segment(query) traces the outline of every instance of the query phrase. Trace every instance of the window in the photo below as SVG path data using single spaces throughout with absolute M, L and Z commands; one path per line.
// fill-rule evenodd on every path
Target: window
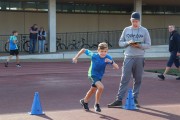
M 56 6 L 57 12 L 62 13 L 72 13 L 97 14 L 131 14 L 131 13 L 133 10 L 133 4 L 128 4 L 122 5 L 124 4 L 119 5 L 115 4 L 90 4 L 66 3 L 59 3 L 57 2 Z M 27 2 L 23 1 L 19 2 L 8 2 L 4 0 L 0 0 L 0 10 L 25 11 L 33 11 L 40 12 L 44 11 L 47 12 L 48 10 L 48 2 L 39 1 L 33 2 Z M 180 6 L 168 6 L 150 5 L 143 5 L 142 8 L 143 14 L 180 14 Z
M 72 4 L 64 4 L 62 7 L 62 12 L 73 13 L 74 11 L 74 5 Z
M 109 13 L 110 11 L 110 5 L 100 5 L 99 8 L 99 13 Z
M 36 3 L 38 11 L 48 11 L 48 3 L 44 3 L 38 2 Z
M 7 2 L 0 2 L 1 10 L 9 10 L 9 3 Z
M 90 4 L 86 6 L 87 8 L 87 13 L 98 13 L 98 10 L 96 5 Z
M 180 8 L 179 10 L 180 7 L 178 6 L 151 6 L 145 5 L 142 7 L 143 13 L 144 14 L 180 14 Z
M 27 11 L 37 11 L 37 7 L 36 2 L 24 2 L 23 5 L 24 10 Z
M 75 13 L 86 13 L 87 12 L 86 8 L 86 4 L 75 4 Z
M 22 10 L 22 3 L 20 2 L 9 2 L 10 11 L 11 10 Z

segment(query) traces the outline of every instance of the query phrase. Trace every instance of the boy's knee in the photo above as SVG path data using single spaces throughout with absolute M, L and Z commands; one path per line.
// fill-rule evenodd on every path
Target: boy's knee
M 97 88 L 97 89 L 102 91 L 104 88 L 103 84 L 99 81 L 95 83 L 95 84 Z
M 103 85 L 99 85 L 101 86 L 98 86 L 98 90 L 104 91 L 102 90 L 104 90 L 104 86 Z
M 96 87 L 92 87 L 90 90 L 92 91 L 90 92 L 94 92 L 92 93 L 96 92 L 97 88 Z
M 92 91 L 93 93 L 96 92 L 97 88 L 93 88 Z

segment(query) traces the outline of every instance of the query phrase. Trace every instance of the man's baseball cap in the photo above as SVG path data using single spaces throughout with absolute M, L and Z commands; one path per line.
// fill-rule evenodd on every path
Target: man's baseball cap
M 131 19 L 141 20 L 140 19 L 140 14 L 137 12 L 133 12 L 131 15 Z

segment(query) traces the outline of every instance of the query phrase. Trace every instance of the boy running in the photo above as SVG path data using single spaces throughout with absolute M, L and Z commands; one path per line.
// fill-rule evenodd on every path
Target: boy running
M 21 65 L 19 63 L 19 52 L 17 44 L 18 43 L 17 38 L 18 32 L 14 30 L 12 33 L 14 35 L 10 36 L 9 41 L 10 56 L 8 58 L 5 64 L 5 67 L 8 67 L 8 62 L 12 59 L 13 55 L 16 55 L 16 60 L 17 64 L 16 65 L 17 67 L 21 67 Z
M 112 57 L 107 54 L 108 50 L 108 45 L 104 42 L 103 42 L 98 45 L 98 49 L 97 52 L 99 53 L 94 53 L 87 49 L 81 49 L 76 56 L 72 59 L 74 63 L 77 63 L 77 59 L 80 58 L 78 57 L 84 53 L 91 58 L 91 65 L 88 72 L 88 78 L 91 80 L 92 84 L 90 90 L 89 90 L 84 98 L 80 100 L 80 103 L 86 111 L 89 111 L 88 103 L 93 94 L 96 92 L 95 99 L 95 103 L 94 108 L 96 112 L 101 112 L 100 106 L 99 104 L 100 100 L 104 87 L 102 83 L 101 84 L 101 80 L 105 71 L 106 66 L 107 64 L 111 64 L 115 69 L 119 69 L 119 67 L 112 59 Z

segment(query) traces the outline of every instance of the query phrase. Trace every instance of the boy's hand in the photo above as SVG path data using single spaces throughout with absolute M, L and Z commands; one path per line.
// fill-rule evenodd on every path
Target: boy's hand
M 180 56 L 180 53 L 178 51 L 177 56 Z
M 112 60 L 111 60 L 107 58 L 105 60 L 106 63 L 110 62 L 108 63 L 112 63 Z
M 77 63 L 77 58 L 75 56 L 72 60 L 73 63 Z

